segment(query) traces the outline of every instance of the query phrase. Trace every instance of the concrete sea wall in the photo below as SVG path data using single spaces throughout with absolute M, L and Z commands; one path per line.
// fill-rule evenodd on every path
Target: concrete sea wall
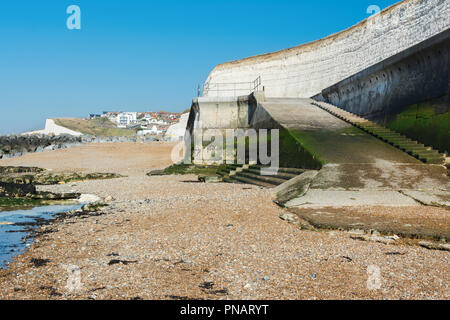
M 449 93 L 450 65 L 450 29 L 431 38 L 346 79 L 322 91 L 315 99 L 322 100 L 391 128 L 421 142 L 434 147 L 442 152 L 450 151 L 450 112 Z
M 256 101 L 253 95 L 248 96 L 234 97 L 204 97 L 194 98 L 188 120 L 187 125 L 187 130 L 192 134 L 194 129 L 241 129 L 249 128 L 253 113 L 256 107 Z
M 250 82 L 261 76 L 263 86 L 267 97 L 312 97 L 336 83 L 446 30 L 450 27 L 450 0 L 405 0 L 388 8 L 377 14 L 346 30 L 317 41 L 296 47 L 276 52 L 248 58 L 219 65 L 212 71 L 207 80 L 212 83 Z M 231 94 L 227 91 L 221 92 L 210 92 L 211 96 L 226 96 Z

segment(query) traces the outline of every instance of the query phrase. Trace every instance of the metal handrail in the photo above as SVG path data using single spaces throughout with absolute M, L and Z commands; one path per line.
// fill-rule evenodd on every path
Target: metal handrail
M 208 81 L 204 84 L 198 86 L 198 96 L 204 96 L 210 92 L 217 92 L 217 94 L 220 92 L 229 92 L 236 97 L 238 92 L 245 92 L 249 93 L 260 91 L 263 89 L 261 75 L 253 81 L 249 82 L 230 82 L 216 83 L 212 83 Z

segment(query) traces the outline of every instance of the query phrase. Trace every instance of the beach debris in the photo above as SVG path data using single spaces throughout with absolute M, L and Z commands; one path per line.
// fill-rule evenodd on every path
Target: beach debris
M 83 203 L 90 203 L 99 202 L 101 200 L 98 196 L 90 194 L 83 194 L 79 197 L 78 202 Z
M 103 200 L 106 202 L 110 202 L 114 200 L 115 200 L 112 196 L 108 196 Z
M 294 223 L 298 220 L 296 215 L 294 214 L 289 213 L 285 213 L 280 215 L 280 219 L 281 219 L 289 223 Z
M 44 266 L 51 261 L 47 259 L 33 258 L 29 261 L 34 265 L 34 267 L 38 268 Z
M 205 282 L 199 285 L 200 288 L 209 290 L 213 288 L 214 287 L 214 283 L 212 282 Z
M 128 261 L 124 260 L 115 259 L 111 260 L 108 264 L 109 266 L 117 264 L 121 264 L 125 265 L 137 263 L 139 261 Z
M 393 244 L 401 238 L 396 235 L 390 236 L 383 236 L 376 230 L 370 230 L 368 234 L 366 234 L 363 230 L 357 229 L 356 230 L 352 230 L 349 232 L 350 236 L 350 238 L 356 240 L 365 241 L 376 242 L 386 244 Z

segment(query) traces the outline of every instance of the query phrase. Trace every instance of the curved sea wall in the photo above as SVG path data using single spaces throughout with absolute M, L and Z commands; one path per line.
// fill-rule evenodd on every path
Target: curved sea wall
M 353 113 L 376 122 L 444 153 L 450 153 L 450 92 L 449 88 L 450 70 L 450 29 L 439 34 L 342 81 L 322 91 L 321 95 L 314 97 L 314 99 L 325 101 Z
M 394 5 L 346 30 L 317 41 L 289 49 L 230 62 L 219 65 L 211 72 L 207 80 L 210 84 L 221 83 L 251 82 L 260 76 L 267 97 L 311 97 L 317 95 L 324 89 L 361 71 L 446 30 L 450 27 L 450 2 L 446 0 L 405 0 Z M 203 96 L 225 96 L 230 95 L 230 91 L 206 91 Z

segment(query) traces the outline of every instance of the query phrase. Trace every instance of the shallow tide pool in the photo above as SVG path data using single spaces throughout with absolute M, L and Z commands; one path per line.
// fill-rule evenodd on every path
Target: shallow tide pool
M 28 209 L 23 209 L 12 211 L 2 211 L 0 207 L 0 268 L 7 268 L 8 264 L 12 259 L 15 256 L 23 253 L 26 248 L 30 246 L 33 241 L 32 237 L 26 237 L 30 235 L 30 228 L 36 228 L 38 222 L 52 219 L 55 214 L 81 208 L 83 204 L 73 204 L 71 205 L 56 205 L 36 207 Z

